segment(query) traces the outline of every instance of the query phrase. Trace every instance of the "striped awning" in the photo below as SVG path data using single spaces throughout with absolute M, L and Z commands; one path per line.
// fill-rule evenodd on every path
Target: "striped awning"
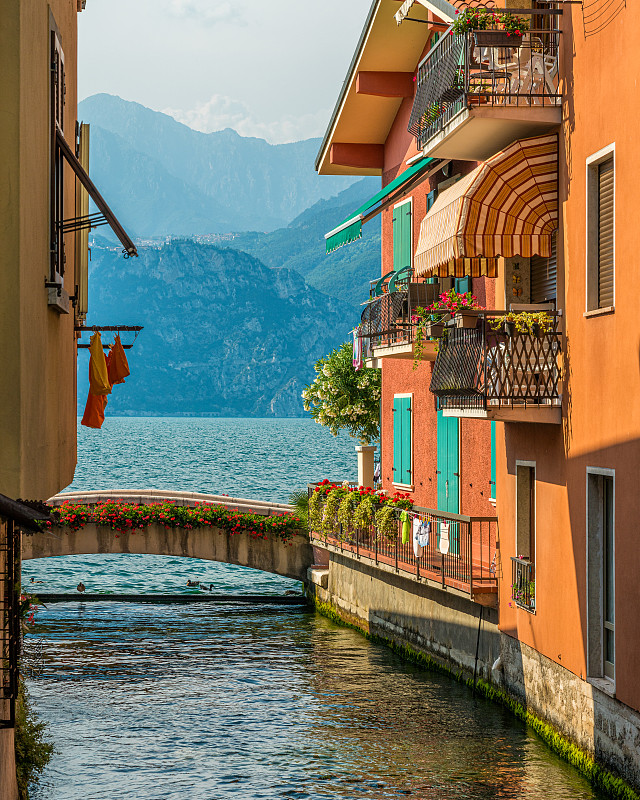
M 478 167 L 440 194 L 422 222 L 414 262 L 417 275 L 436 273 L 446 275 L 452 274 L 450 265 L 461 259 L 480 259 L 489 263 L 499 256 L 550 257 L 553 231 L 558 227 L 558 194 L 557 190 L 558 138 L 552 134 L 517 141 Z
M 410 190 L 441 165 L 442 160 L 422 157 L 418 159 L 348 217 L 337 227 L 325 234 L 326 248 L 327 255 L 339 247 L 362 237 L 362 225 L 386 208 L 391 202 L 395 202 L 404 192 Z

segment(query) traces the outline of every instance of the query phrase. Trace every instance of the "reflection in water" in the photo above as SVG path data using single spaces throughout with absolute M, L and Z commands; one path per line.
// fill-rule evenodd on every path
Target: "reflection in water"
M 174 800 L 198 800 L 280 798 L 428 798 L 434 800 L 512 798 L 539 800 L 595 798 L 586 782 L 508 714 L 446 678 L 425 673 L 401 662 L 393 653 L 302 609 L 221 605 L 155 605 L 106 603 L 55 604 L 40 614 L 39 629 L 45 640 L 45 672 L 29 683 L 36 705 L 51 726 L 58 750 L 33 800 Z

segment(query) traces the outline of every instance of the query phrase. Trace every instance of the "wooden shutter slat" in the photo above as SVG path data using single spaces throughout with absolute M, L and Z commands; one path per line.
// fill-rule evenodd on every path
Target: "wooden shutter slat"
M 540 256 L 532 256 L 530 264 L 531 286 L 531 303 L 541 303 L 557 299 L 557 241 L 555 232 L 552 239 L 552 248 L 551 255 L 548 259 Z
M 598 166 L 598 308 L 612 306 L 614 301 L 614 180 L 613 159 L 609 159 Z

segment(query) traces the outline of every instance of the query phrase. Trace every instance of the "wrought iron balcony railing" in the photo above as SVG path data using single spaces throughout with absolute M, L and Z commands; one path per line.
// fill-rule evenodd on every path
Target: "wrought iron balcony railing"
M 430 306 L 437 298 L 440 291 L 439 284 L 409 283 L 407 289 L 383 294 L 366 304 L 361 314 L 362 336 L 371 340 L 371 347 L 379 347 L 397 344 L 409 344 L 415 340 L 416 320 L 417 308 Z
M 441 37 L 419 66 L 416 93 L 408 129 L 417 138 L 417 145 L 420 150 L 460 112 L 470 106 L 527 107 L 558 106 L 561 102 L 558 71 L 559 31 L 555 27 L 558 11 L 546 10 L 543 16 L 532 16 L 532 29 L 524 33 L 520 45 L 483 44 L 483 38 L 476 42 L 476 32 L 470 31 L 457 35 L 448 32 Z M 542 25 L 543 19 L 550 27 L 533 28 L 533 24 Z M 482 30 L 481 35 L 494 32 Z
M 500 323 L 500 318 L 509 312 L 491 311 L 465 312 L 467 317 L 477 316 L 474 327 L 445 327 L 434 366 L 430 387 L 431 392 L 437 396 L 439 408 L 445 410 L 486 410 L 504 407 L 535 408 L 560 405 L 561 368 L 560 364 L 561 346 L 558 312 L 546 312 L 550 321 L 547 330 L 535 329 L 531 332 L 519 332 L 513 323 Z
M 511 596 L 516 605 L 534 613 L 535 611 L 535 571 L 534 564 L 527 559 L 516 557 L 512 557 L 512 591 Z

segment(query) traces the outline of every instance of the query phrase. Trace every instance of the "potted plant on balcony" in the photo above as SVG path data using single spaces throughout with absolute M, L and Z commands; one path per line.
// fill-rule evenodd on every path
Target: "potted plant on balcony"
M 523 33 L 529 29 L 529 20 L 512 15 L 507 11 L 503 12 L 478 8 L 469 8 L 459 14 L 456 10 L 457 15 L 452 27 L 452 33 L 457 35 L 472 32 L 478 47 L 519 47 L 522 43 Z
M 536 337 L 553 330 L 553 319 L 550 315 L 543 311 L 535 312 L 526 312 L 528 311 L 517 312 L 511 311 L 504 315 L 493 318 L 489 323 L 492 330 L 499 333 L 502 333 L 510 337 L 517 333 Z
M 475 327 L 477 323 L 477 314 L 464 314 L 465 310 L 479 310 L 483 308 L 478 304 L 477 299 L 471 292 L 459 293 L 452 289 L 447 292 L 442 293 L 434 303 L 426 309 L 418 307 L 416 322 L 417 322 L 414 355 L 414 369 L 417 368 L 422 352 L 423 345 L 425 340 L 441 338 L 444 333 L 445 323 L 454 318 L 456 327 Z

